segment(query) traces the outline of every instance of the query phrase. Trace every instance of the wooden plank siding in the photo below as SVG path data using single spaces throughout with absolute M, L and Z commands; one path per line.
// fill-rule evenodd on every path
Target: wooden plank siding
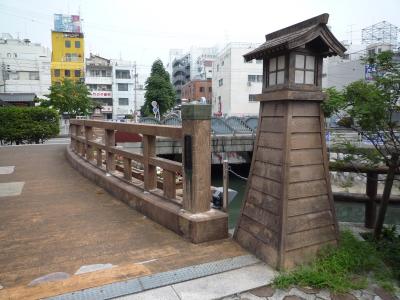
M 279 268 L 292 267 L 299 263 L 305 262 L 308 253 L 314 254 L 321 246 L 336 242 L 337 236 L 334 209 L 330 202 L 324 151 L 324 135 L 321 128 L 320 106 L 319 102 L 303 102 L 289 101 L 280 103 L 272 101 L 261 102 L 258 134 L 241 216 L 238 223 L 236 237 L 245 248 L 250 249 L 257 255 L 269 263 Z M 302 254 L 302 258 L 295 257 Z

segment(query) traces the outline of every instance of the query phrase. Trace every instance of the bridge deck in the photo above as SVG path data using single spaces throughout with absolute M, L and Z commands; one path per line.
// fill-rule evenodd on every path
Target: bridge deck
M 128 277 L 160 272 L 245 254 L 244 250 L 230 239 L 194 245 L 130 208 L 76 172 L 67 162 L 64 155 L 66 145 L 32 145 L 30 146 L 0 147 L 0 283 L 4 288 L 0 293 L 0 298 L 9 292 L 32 294 L 27 286 L 33 279 L 55 272 L 63 272 L 73 275 L 82 265 L 99 264 L 111 264 L 120 266 L 120 273 L 114 268 L 112 272 L 92 272 L 90 283 L 83 283 L 82 278 L 78 279 L 81 288 L 122 280 Z M 2 174 L 3 166 L 15 166 L 15 171 L 10 174 Z M 24 183 L 21 194 L 17 189 Z M 62 288 L 53 293 L 61 293 Z M 96 279 L 96 273 L 102 278 Z M 15 192 L 13 196 L 6 193 Z

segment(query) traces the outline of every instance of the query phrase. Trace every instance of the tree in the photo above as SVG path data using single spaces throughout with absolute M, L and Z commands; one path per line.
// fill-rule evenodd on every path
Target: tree
M 43 142 L 48 138 L 56 136 L 59 132 L 59 115 L 54 109 L 39 107 L 22 107 L 8 106 L 6 107 L 0 107 L 0 144 L 9 144 L 38 143 Z
M 398 134 L 399 124 L 398 120 L 394 119 L 396 113 L 400 112 L 399 99 L 400 101 L 400 67 L 393 61 L 393 52 L 384 52 L 367 58 L 365 62 L 375 67 L 376 71 L 373 82 L 357 81 L 348 85 L 341 93 L 333 89 L 328 89 L 329 100 L 322 106 L 328 115 L 334 113 L 338 114 L 341 118 L 341 125 L 351 128 L 359 133 L 373 145 L 381 161 L 388 167 L 388 171 L 385 182 L 381 205 L 375 227 L 374 235 L 376 239 L 380 238 L 396 170 L 400 167 L 400 135 Z M 365 159 L 371 159 L 361 152 L 358 156 Z
M 151 69 L 151 73 L 150 77 L 146 80 L 146 84 L 145 103 L 141 109 L 141 113 L 145 115 L 153 115 L 152 108 L 153 110 L 152 104 L 151 106 L 152 101 L 156 101 L 158 104 L 160 112 L 162 116 L 165 112 L 173 107 L 175 103 L 175 92 L 171 83 L 170 78 L 168 73 L 165 69 L 161 60 L 157 59 L 153 64 Z
M 40 105 L 43 107 L 51 107 L 57 110 L 61 114 L 67 114 L 71 117 L 75 117 L 78 115 L 88 115 L 94 106 L 93 102 L 89 97 L 90 93 L 88 90 L 87 86 L 82 83 L 76 83 L 66 78 L 63 82 L 59 83 L 55 83 L 51 85 L 50 89 L 50 94 L 45 96 L 49 99 L 40 99 Z

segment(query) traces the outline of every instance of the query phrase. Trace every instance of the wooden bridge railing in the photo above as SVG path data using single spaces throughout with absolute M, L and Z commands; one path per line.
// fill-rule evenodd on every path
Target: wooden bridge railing
M 157 187 L 157 166 L 163 170 L 162 196 L 166 199 L 181 205 L 183 209 L 192 213 L 207 212 L 210 208 L 211 167 L 209 162 L 211 153 L 210 140 L 210 119 L 199 120 L 189 114 L 188 118 L 183 120 L 183 127 L 161 125 L 126 123 L 120 123 L 90 120 L 70 120 L 71 149 L 85 159 L 110 173 L 118 175 L 116 171 L 117 158 L 121 158 L 123 166 L 123 179 L 141 188 L 145 191 L 160 195 L 160 191 Z M 156 136 L 166 137 L 182 141 L 183 163 L 161 158 L 156 156 Z M 143 147 L 143 153 L 132 153 L 115 146 L 115 135 L 117 131 L 142 135 Z M 132 179 L 132 160 L 143 165 L 143 182 Z M 176 195 L 176 179 L 177 173 L 182 174 L 183 178 L 183 187 L 182 198 Z M 95 131 L 104 136 L 100 139 L 95 137 Z
M 388 168 L 384 166 L 376 167 L 369 166 L 352 163 L 330 163 L 330 171 L 346 172 L 353 173 L 361 173 L 366 174 L 366 190 L 365 194 L 356 193 L 334 192 L 334 201 L 359 202 L 365 203 L 365 213 L 364 224 L 366 228 L 374 228 L 376 219 L 377 207 L 377 203 L 379 203 L 381 199 L 381 195 L 378 195 L 378 174 L 387 174 Z M 400 204 L 400 198 L 397 196 L 391 196 L 390 202 Z M 397 176 L 400 172 L 396 172 Z
M 116 171 L 117 158 L 121 158 L 123 166 L 123 176 L 125 180 L 132 182 L 132 161 L 142 164 L 144 171 L 144 179 L 142 184 L 138 184 L 146 191 L 151 191 L 157 189 L 157 177 L 156 166 L 163 169 L 163 196 L 178 203 L 183 202 L 176 198 L 176 177 L 177 173 L 183 174 L 181 163 L 157 157 L 155 153 L 155 142 L 156 136 L 161 136 L 179 139 L 182 137 L 182 128 L 178 127 L 155 125 L 115 123 L 111 122 L 88 120 L 71 120 L 70 126 L 71 142 L 71 146 L 74 151 L 91 162 L 95 162 L 98 167 L 102 168 L 104 167 L 107 172 L 112 173 Z M 143 153 L 134 153 L 123 150 L 115 146 L 115 137 L 116 131 L 139 134 L 143 134 Z M 104 129 L 104 144 L 100 141 L 95 140 L 94 130 Z

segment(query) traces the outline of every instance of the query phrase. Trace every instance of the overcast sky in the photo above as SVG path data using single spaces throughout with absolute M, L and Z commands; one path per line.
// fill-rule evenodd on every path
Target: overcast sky
M 228 42 L 263 42 L 265 34 L 290 25 L 322 13 L 330 13 L 329 25 L 339 40 L 353 40 L 353 44 L 361 44 L 361 29 L 384 20 L 400 27 L 400 0 L 361 1 L 347 0 L 306 0 L 298 1 L 278 0 L 274 1 L 264 0 L 243 1 L 227 0 L 207 0 L 195 1 L 161 0 L 157 1 L 149 0 L 109 0 L 0 0 L 0 31 L 41 43 L 47 47 L 51 47 L 50 31 L 53 27 L 53 13 L 80 14 L 83 19 L 83 29 L 85 36 L 86 58 L 90 52 L 109 58 L 120 58 L 135 61 L 144 68 L 150 65 L 157 58 L 161 58 L 166 65 L 170 48 L 188 49 L 192 46 L 222 46 Z

